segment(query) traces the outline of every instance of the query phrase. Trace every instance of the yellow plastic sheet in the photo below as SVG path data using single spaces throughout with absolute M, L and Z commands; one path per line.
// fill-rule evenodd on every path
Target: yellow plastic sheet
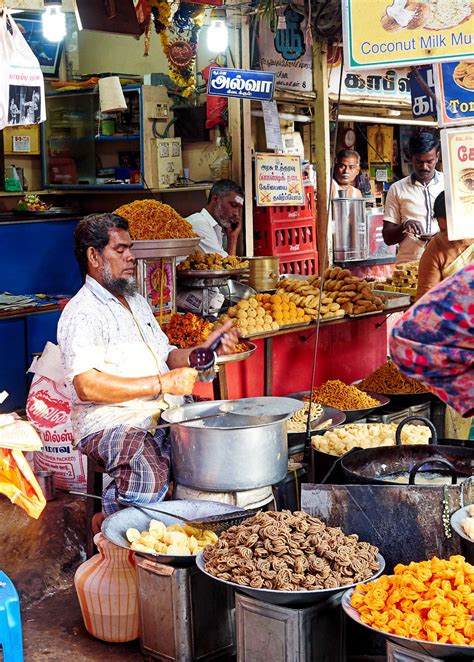
M 0 494 L 3 494 L 9 498 L 11 502 L 21 507 L 33 518 L 38 519 L 46 505 L 46 501 L 41 489 L 32 471 L 21 450 L 0 448 Z

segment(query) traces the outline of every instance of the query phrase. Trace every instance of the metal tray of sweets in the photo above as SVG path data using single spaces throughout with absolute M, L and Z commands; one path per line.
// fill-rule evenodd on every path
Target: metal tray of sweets
M 351 598 L 355 588 L 350 587 L 343 595 L 341 604 L 344 611 L 353 621 L 373 632 L 375 632 L 385 637 L 391 641 L 407 649 L 430 656 L 430 658 L 445 659 L 455 658 L 457 662 L 461 659 L 474 660 L 474 646 L 468 646 L 438 643 L 433 643 L 412 638 L 408 638 L 379 630 L 365 623 L 361 620 L 359 612 L 351 604 Z
M 248 271 L 248 267 L 244 268 L 229 269 L 213 270 L 183 270 L 177 269 L 177 274 L 178 278 L 188 278 L 205 279 L 222 278 L 226 277 L 230 278 L 234 276 L 242 275 Z
M 290 606 L 299 606 L 312 605 L 322 602 L 339 593 L 343 593 L 348 588 L 347 586 L 330 589 L 307 590 L 297 591 L 288 591 L 257 588 L 253 588 L 222 579 L 213 575 L 206 570 L 202 552 L 200 552 L 196 558 L 196 564 L 200 570 L 210 578 L 229 586 L 236 590 L 246 594 L 253 598 L 270 604 Z M 385 561 L 382 555 L 378 553 L 377 558 L 380 567 L 378 571 L 372 576 L 363 582 L 356 583 L 365 583 L 377 578 L 384 571 L 385 565 Z M 352 584 L 350 587 L 356 586 L 356 584 Z
M 235 362 L 242 361 L 248 358 L 253 355 L 257 348 L 256 344 L 249 342 L 244 343 L 248 346 L 248 350 L 234 354 L 217 356 L 216 364 L 219 365 Z

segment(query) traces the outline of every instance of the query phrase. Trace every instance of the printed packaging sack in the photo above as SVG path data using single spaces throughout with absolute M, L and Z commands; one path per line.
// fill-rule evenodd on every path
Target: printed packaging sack
M 35 453 L 34 464 L 36 471 L 45 470 L 54 472 L 56 486 L 60 489 L 86 491 L 86 457 L 73 447 L 73 436 L 70 418 L 70 401 L 64 379 L 64 375 L 58 346 L 48 342 L 41 356 L 35 359 L 29 369 L 34 375 L 27 400 L 26 411 L 28 419 L 35 427 L 43 441 L 43 448 Z
M 0 18 L 0 80 L 2 84 L 0 88 L 0 130 L 7 126 L 28 125 L 36 124 L 45 121 L 46 117 L 43 75 L 38 60 L 29 46 L 8 10 L 4 10 Z

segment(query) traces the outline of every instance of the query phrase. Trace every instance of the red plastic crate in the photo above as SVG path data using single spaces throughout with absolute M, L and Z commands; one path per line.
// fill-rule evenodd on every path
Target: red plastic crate
M 318 251 L 309 251 L 305 253 L 298 253 L 280 256 L 280 273 L 283 274 L 308 276 L 313 275 L 318 275 Z
M 314 219 L 315 213 L 314 187 L 306 186 L 304 189 L 304 205 L 298 206 L 294 205 L 263 207 L 254 207 L 254 224 L 260 224 L 267 222 L 290 220 Z
M 314 219 L 300 220 L 295 222 L 281 221 L 258 223 L 254 227 L 254 249 L 255 255 L 260 256 L 272 255 L 276 256 L 300 252 L 316 251 L 316 236 Z

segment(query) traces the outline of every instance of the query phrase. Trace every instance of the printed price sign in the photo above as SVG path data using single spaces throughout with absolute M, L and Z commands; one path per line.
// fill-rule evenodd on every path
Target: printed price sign
M 469 124 L 474 124 L 474 60 L 464 60 L 435 66 L 434 73 L 438 114 L 438 122 L 440 126 L 455 126 Z
M 13 152 L 29 153 L 31 150 L 31 139 L 29 135 L 13 135 L 12 140 L 12 146 Z
M 304 205 L 304 190 L 303 186 L 301 161 L 299 156 L 285 155 L 275 155 L 257 152 L 255 167 L 257 206 Z
M 418 67 L 409 74 L 411 86 L 412 114 L 414 118 L 420 118 L 430 116 L 436 116 L 435 99 L 434 100 L 435 90 L 435 86 L 432 66 L 426 67 Z

